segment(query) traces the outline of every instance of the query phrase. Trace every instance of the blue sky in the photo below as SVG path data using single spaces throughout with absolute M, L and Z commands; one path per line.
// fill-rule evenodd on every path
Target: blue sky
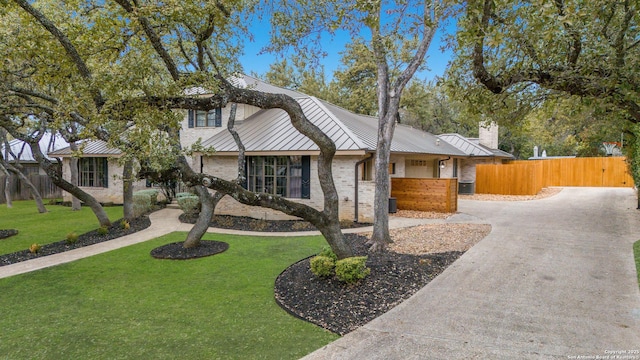
M 264 54 L 258 55 L 260 49 L 268 43 L 269 39 L 269 24 L 261 24 L 256 26 L 253 32 L 255 38 L 253 42 L 247 40 L 245 44 L 245 55 L 241 57 L 241 62 L 246 73 L 250 74 L 253 72 L 260 74 L 265 74 L 276 58 L 273 54 Z M 418 73 L 415 77 L 422 79 L 431 80 L 436 76 L 442 76 L 446 69 L 448 63 L 452 58 L 453 55 L 451 49 L 442 50 L 445 44 L 445 35 L 455 32 L 455 24 L 447 26 L 445 29 L 440 29 L 436 34 L 427 55 L 426 61 L 429 70 Z M 325 73 L 327 77 L 332 77 L 333 72 L 340 66 L 341 53 L 346 45 L 350 40 L 348 36 L 338 36 L 332 39 L 327 38 L 323 40 L 323 49 L 327 52 L 327 56 L 321 62 L 325 69 Z

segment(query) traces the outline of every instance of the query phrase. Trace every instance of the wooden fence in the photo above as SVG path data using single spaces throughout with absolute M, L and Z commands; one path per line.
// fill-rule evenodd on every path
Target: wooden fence
M 504 164 L 480 164 L 476 166 L 476 193 L 515 195 L 536 195 L 543 187 L 558 186 L 603 187 L 633 187 L 634 183 L 624 157 L 591 157 L 587 158 L 564 158 L 537 160 L 512 161 Z
M 397 206 L 398 210 L 407 210 L 430 211 L 448 213 L 457 212 L 457 179 L 442 179 L 406 178 L 392 178 L 392 182 L 391 197 L 396 198 Z
M 52 180 L 46 175 L 30 174 L 26 175 L 29 179 L 39 191 L 43 199 L 62 198 L 62 190 L 53 184 Z M 25 184 L 23 184 L 17 176 L 11 175 L 9 178 L 9 187 L 12 198 L 12 200 L 27 200 L 32 198 L 30 190 Z M 6 203 L 5 192 L 6 180 L 6 176 L 0 176 L 0 203 Z

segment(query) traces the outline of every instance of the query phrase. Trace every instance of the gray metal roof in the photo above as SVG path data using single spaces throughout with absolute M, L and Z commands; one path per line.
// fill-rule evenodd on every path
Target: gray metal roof
M 447 143 L 439 140 L 436 136 L 424 131 L 401 124 L 396 124 L 394 135 L 392 141 L 391 151 L 399 153 L 415 153 L 454 156 L 466 156 L 463 152 Z M 338 118 L 355 134 L 356 134 L 367 147 L 367 150 L 374 151 L 377 147 L 378 120 L 376 117 L 354 114 L 343 108 L 325 102 L 321 102 Z
M 121 154 L 120 150 L 108 147 L 106 142 L 99 140 L 89 140 L 78 144 L 79 149 L 82 150 L 83 156 L 91 157 L 104 156 L 116 156 Z M 49 156 L 56 157 L 67 157 L 72 156 L 72 152 L 69 146 L 52 152 L 49 152 Z
M 335 142 L 338 151 L 348 151 L 352 150 L 375 151 L 377 144 L 377 118 L 352 113 L 344 109 L 310 96 L 303 96 L 296 98 L 308 119 L 317 126 Z M 319 151 L 318 147 L 309 139 L 297 131 L 291 123 L 288 115 L 283 110 L 277 109 L 260 111 L 243 121 L 236 124 L 236 128 L 243 142 L 247 152 L 293 151 Z M 398 153 L 412 153 L 454 156 L 466 156 L 463 152 L 443 141 L 439 141 L 434 135 L 409 127 L 398 124 L 393 138 L 391 151 Z M 203 146 L 211 146 L 218 152 L 234 152 L 238 150 L 234 140 L 228 132 L 223 131 L 204 141 Z
M 294 98 L 303 96 L 307 96 L 306 94 L 267 83 L 254 77 L 243 74 L 237 74 L 228 78 L 229 82 L 233 85 L 239 88 L 245 88 L 267 93 L 280 94 L 285 94 Z M 192 87 L 185 89 L 184 93 L 187 95 L 208 95 L 213 94 L 211 90 L 200 87 Z
M 8 142 L 12 153 L 19 157 L 20 162 L 31 163 L 35 163 L 36 161 L 29 145 L 22 141 L 17 139 L 15 139 Z M 45 133 L 39 142 L 40 149 L 46 157 L 49 150 L 58 149 L 69 145 L 60 135 L 54 136 L 48 133 Z M 0 152 L 4 157 L 5 153 L 5 145 L 0 143 Z M 7 160 L 11 162 L 15 160 L 13 156 L 9 152 Z
M 284 151 L 318 151 L 319 149 L 315 143 L 294 128 L 287 113 L 280 109 L 260 110 L 245 120 L 236 123 L 236 128 L 241 138 L 246 151 L 255 152 Z M 362 150 L 367 147 L 317 99 L 313 97 L 300 97 L 296 99 L 299 103 L 308 119 L 332 139 L 336 145 L 337 150 L 343 151 L 354 150 Z M 223 131 L 202 142 L 202 146 L 213 146 L 217 152 L 234 152 L 238 151 L 235 141 L 227 131 Z
M 438 135 L 439 138 L 448 143 L 454 146 L 463 152 L 468 156 L 481 157 L 496 157 L 513 158 L 513 155 L 498 149 L 492 149 L 479 143 L 479 139 L 470 139 L 462 136 L 456 133 L 444 134 Z

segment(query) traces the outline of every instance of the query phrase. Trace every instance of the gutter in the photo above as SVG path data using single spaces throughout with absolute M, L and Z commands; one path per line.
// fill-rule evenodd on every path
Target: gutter
M 373 152 L 369 157 L 361 160 L 355 163 L 354 171 L 355 175 L 355 185 L 354 204 L 355 202 L 354 211 L 354 223 L 358 223 L 358 184 L 359 180 L 358 173 L 358 167 L 362 164 L 369 160 L 373 159 L 374 155 Z

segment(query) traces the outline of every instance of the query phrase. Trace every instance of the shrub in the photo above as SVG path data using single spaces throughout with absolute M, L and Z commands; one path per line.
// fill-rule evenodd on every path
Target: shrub
M 336 261 L 335 272 L 338 279 L 349 284 L 351 284 L 363 279 L 370 274 L 370 269 L 366 267 L 367 256 L 361 257 L 351 257 Z
M 187 196 L 188 195 L 182 196 L 177 198 L 178 204 L 184 213 L 188 215 L 194 215 L 200 212 L 201 205 L 199 199 L 199 197 L 191 194 Z
M 144 193 L 137 192 L 133 194 L 133 203 L 134 217 L 138 217 L 152 210 L 151 195 Z
M 148 189 L 144 190 L 137 191 L 133 194 L 141 194 L 149 196 L 151 204 L 152 205 L 153 205 L 157 204 L 159 191 L 156 189 Z
M 176 194 L 176 199 L 178 199 L 182 197 L 190 196 L 194 196 L 195 195 L 189 192 L 181 192 Z
M 37 244 L 38 243 L 33 243 L 29 248 L 30 253 L 35 254 L 39 252 L 41 248 L 41 245 Z
M 100 235 L 104 235 L 108 234 L 108 227 L 104 225 L 97 229 L 97 233 Z
M 125 220 L 123 220 L 121 224 L 122 228 L 122 229 L 127 230 L 129 230 L 130 229 L 130 225 L 129 221 Z
M 79 235 L 78 234 L 74 232 L 71 232 L 66 235 L 66 241 L 68 244 L 72 244 L 76 243 L 79 237 Z
M 310 268 L 313 274 L 319 277 L 328 277 L 333 275 L 335 266 L 336 264 L 335 260 L 331 258 L 326 256 L 322 256 L 318 255 L 310 259 Z
M 338 260 L 337 256 L 330 247 L 324 247 L 320 253 L 319 252 L 318 256 L 325 256 L 330 258 L 334 260 L 334 262 Z

